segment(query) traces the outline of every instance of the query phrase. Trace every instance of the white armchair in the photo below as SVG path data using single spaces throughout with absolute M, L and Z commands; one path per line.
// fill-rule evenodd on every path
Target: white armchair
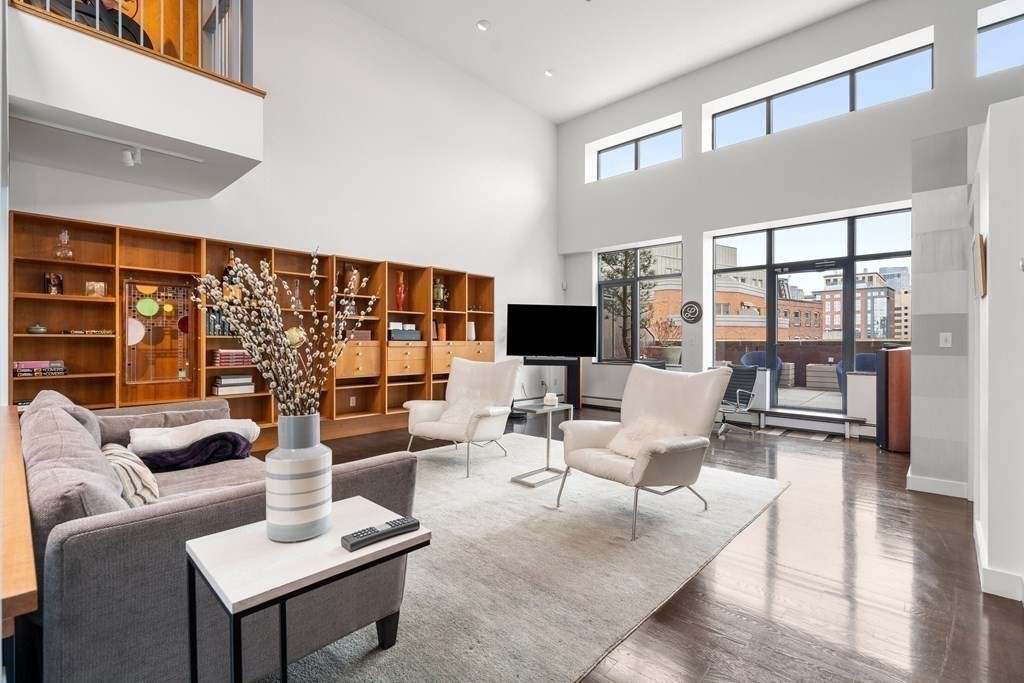
M 686 487 L 707 506 L 707 501 L 691 487 L 700 476 L 702 464 L 716 416 L 732 372 L 730 368 L 717 368 L 703 373 L 686 373 L 654 369 L 634 363 L 627 381 L 621 406 L 621 422 L 579 420 L 561 423 L 560 428 L 564 434 L 565 469 L 556 502 L 558 508 L 568 473 L 573 469 L 634 488 L 632 540 L 636 538 L 637 505 L 640 489 L 663 496 Z M 666 486 L 674 487 L 666 491 L 649 488 Z
M 473 445 L 484 446 L 494 442 L 507 455 L 505 450 L 498 441 L 503 436 L 522 362 L 518 358 L 497 363 L 477 362 L 453 357 L 444 400 L 417 400 L 405 402 L 404 407 L 409 410 L 408 430 L 410 434 L 408 447 L 411 448 L 414 438 L 450 441 L 456 444 L 466 443 L 466 477 L 470 475 L 470 453 Z

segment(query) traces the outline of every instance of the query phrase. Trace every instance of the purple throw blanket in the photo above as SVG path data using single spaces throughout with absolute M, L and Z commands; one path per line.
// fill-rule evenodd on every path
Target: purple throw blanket
M 204 437 L 183 448 L 146 455 L 141 458 L 152 472 L 159 473 L 186 469 L 233 459 L 243 459 L 249 456 L 252 445 L 246 438 L 235 432 L 223 432 Z

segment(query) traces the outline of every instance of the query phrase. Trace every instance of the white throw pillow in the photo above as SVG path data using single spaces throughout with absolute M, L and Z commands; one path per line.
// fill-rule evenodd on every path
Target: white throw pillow
M 489 407 L 493 403 L 488 400 L 461 400 L 453 403 L 448 406 L 439 418 L 439 422 L 449 424 L 466 425 L 474 413 L 482 408 Z
M 127 448 L 118 444 L 107 444 L 102 447 L 102 451 L 108 463 L 120 480 L 122 485 L 122 498 L 133 508 L 156 502 L 159 497 L 159 489 L 154 475 L 142 460 Z
M 660 422 L 655 418 L 648 416 L 642 416 L 620 429 L 608 444 L 607 448 L 615 453 L 632 459 L 636 458 L 644 444 L 656 440 L 680 435 L 680 430 L 674 426 Z
M 142 456 L 160 452 L 182 449 L 201 439 L 214 434 L 229 432 L 238 433 L 252 443 L 258 438 L 261 429 L 254 421 L 247 419 L 215 419 L 176 427 L 158 428 L 139 428 L 129 430 L 130 438 L 129 449 L 137 455 Z

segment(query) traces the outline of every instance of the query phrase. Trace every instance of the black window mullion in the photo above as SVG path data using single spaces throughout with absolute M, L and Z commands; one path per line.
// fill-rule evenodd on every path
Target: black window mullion
M 766 124 L 765 122 L 766 130 L 766 136 L 772 134 L 773 125 L 772 106 L 774 97 L 765 98 Z

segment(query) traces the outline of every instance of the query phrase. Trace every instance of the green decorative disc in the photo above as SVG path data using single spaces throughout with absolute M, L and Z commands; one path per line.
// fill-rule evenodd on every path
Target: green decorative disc
M 156 314 L 159 310 L 159 305 L 155 300 L 148 298 L 142 299 L 136 304 L 136 308 L 139 313 L 145 316 L 150 317 Z

